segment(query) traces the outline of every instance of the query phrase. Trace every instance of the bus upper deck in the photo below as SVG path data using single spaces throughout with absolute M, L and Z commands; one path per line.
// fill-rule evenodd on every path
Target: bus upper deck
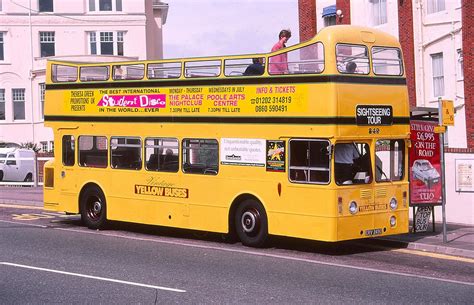
M 241 117 L 237 120 L 226 118 L 227 122 L 308 124 L 336 126 L 338 135 L 354 135 L 353 125 L 369 127 L 355 130 L 362 135 L 380 132 L 380 128 L 369 128 L 373 126 L 401 126 L 391 130 L 395 133 L 407 133 L 409 114 L 402 57 L 399 44 L 395 38 L 373 29 L 350 26 L 336 26 L 329 29 L 324 29 L 311 40 L 268 54 L 261 54 L 150 61 L 99 63 L 48 62 L 47 87 L 49 96 L 45 111 L 45 122 L 83 120 L 88 117 L 98 120 L 105 115 L 112 114 L 118 120 L 140 121 L 145 117 L 158 122 L 188 122 L 195 116 L 200 122 L 215 121 L 217 117 Z M 263 73 L 259 75 L 248 73 L 250 65 L 263 65 Z M 287 67 L 286 73 L 272 73 L 271 65 L 283 65 Z M 276 62 L 282 53 L 287 53 L 288 63 Z

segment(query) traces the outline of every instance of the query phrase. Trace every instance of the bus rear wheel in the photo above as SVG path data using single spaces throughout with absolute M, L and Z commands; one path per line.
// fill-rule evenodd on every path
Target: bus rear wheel
M 80 209 L 81 217 L 83 222 L 88 228 L 93 229 L 99 229 L 104 227 L 107 221 L 106 216 L 106 202 L 105 197 L 101 189 L 97 187 L 88 187 L 81 196 L 80 201 Z
M 237 209 L 235 215 L 235 226 L 236 232 L 243 245 L 253 247 L 264 247 L 268 239 L 268 223 L 266 213 L 264 207 L 259 201 L 252 199 L 247 199 L 240 204 Z

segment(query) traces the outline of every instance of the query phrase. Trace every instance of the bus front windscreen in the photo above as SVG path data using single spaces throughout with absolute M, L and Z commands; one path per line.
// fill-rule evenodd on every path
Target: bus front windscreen
M 368 143 L 358 142 L 345 142 L 343 143 L 337 143 L 334 150 L 335 180 L 338 185 L 361 184 L 366 184 L 371 183 L 372 179 L 370 151 Z

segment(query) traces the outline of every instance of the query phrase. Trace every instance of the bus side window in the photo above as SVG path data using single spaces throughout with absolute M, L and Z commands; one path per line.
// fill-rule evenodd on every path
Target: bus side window
M 336 46 L 336 60 L 337 68 L 340 73 L 351 74 L 369 74 L 370 70 L 369 61 L 368 51 L 366 46 L 360 45 L 338 44 Z
M 289 175 L 290 182 L 321 184 L 327 184 L 330 180 L 330 143 L 326 140 L 308 140 L 290 140 L 289 147 L 290 154 Z
M 85 66 L 80 68 L 80 82 L 97 81 L 105 81 L 109 79 L 109 67 L 107 66 Z
M 264 74 L 265 64 L 265 57 L 257 57 L 255 58 L 231 59 L 225 60 L 224 65 L 224 72 L 225 76 L 231 77 L 240 76 L 258 76 Z
M 79 165 L 84 167 L 88 167 L 107 168 L 107 138 L 103 136 L 79 136 L 78 143 L 79 141 Z
M 185 78 L 210 77 L 218 77 L 221 73 L 221 60 L 201 60 L 199 61 L 191 61 L 185 63 Z
M 179 168 L 179 158 L 178 153 L 179 151 L 178 140 L 174 138 L 146 138 L 145 141 L 145 158 L 146 170 L 150 171 L 169 172 L 177 172 Z
M 142 165 L 141 154 L 141 139 L 136 137 L 112 137 L 110 142 L 111 156 L 111 167 L 119 169 L 128 169 L 137 170 L 141 169 Z
M 212 175 L 218 175 L 218 144 L 217 140 L 211 139 L 184 139 L 182 147 L 182 161 L 183 171 L 186 173 L 190 173 Z
M 181 70 L 182 66 L 181 62 L 169 62 L 165 63 L 152 63 L 148 64 L 147 73 L 148 78 L 151 79 L 175 78 L 179 78 L 181 75 Z
M 65 166 L 73 166 L 75 163 L 75 158 L 74 160 L 75 154 L 75 141 L 74 136 L 70 135 L 64 135 L 62 139 L 62 161 Z
M 284 61 L 284 56 L 281 54 L 273 56 L 269 58 L 269 75 L 288 74 L 320 74 L 324 69 L 324 48 L 322 42 L 318 42 L 307 46 L 287 52 L 286 51 L 287 61 Z
M 114 65 L 113 68 L 113 79 L 116 80 L 138 80 L 143 79 L 145 70 L 145 68 L 143 64 L 133 64 L 129 65 Z

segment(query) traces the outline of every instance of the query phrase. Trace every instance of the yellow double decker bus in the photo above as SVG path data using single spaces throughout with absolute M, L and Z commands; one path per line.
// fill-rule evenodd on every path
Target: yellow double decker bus
M 332 26 L 322 30 L 311 40 L 271 53 L 263 54 L 106 63 L 82 63 L 49 61 L 47 67 L 45 123 L 54 130 L 55 158 L 45 165 L 44 204 L 46 210 L 81 214 L 84 224 L 90 228 L 101 228 L 110 220 L 234 234 L 247 246 L 262 246 L 271 234 L 323 241 L 336 241 L 404 233 L 408 231 L 408 198 L 407 149 L 409 142 L 409 107 L 401 49 L 396 38 L 377 30 L 353 26 Z

